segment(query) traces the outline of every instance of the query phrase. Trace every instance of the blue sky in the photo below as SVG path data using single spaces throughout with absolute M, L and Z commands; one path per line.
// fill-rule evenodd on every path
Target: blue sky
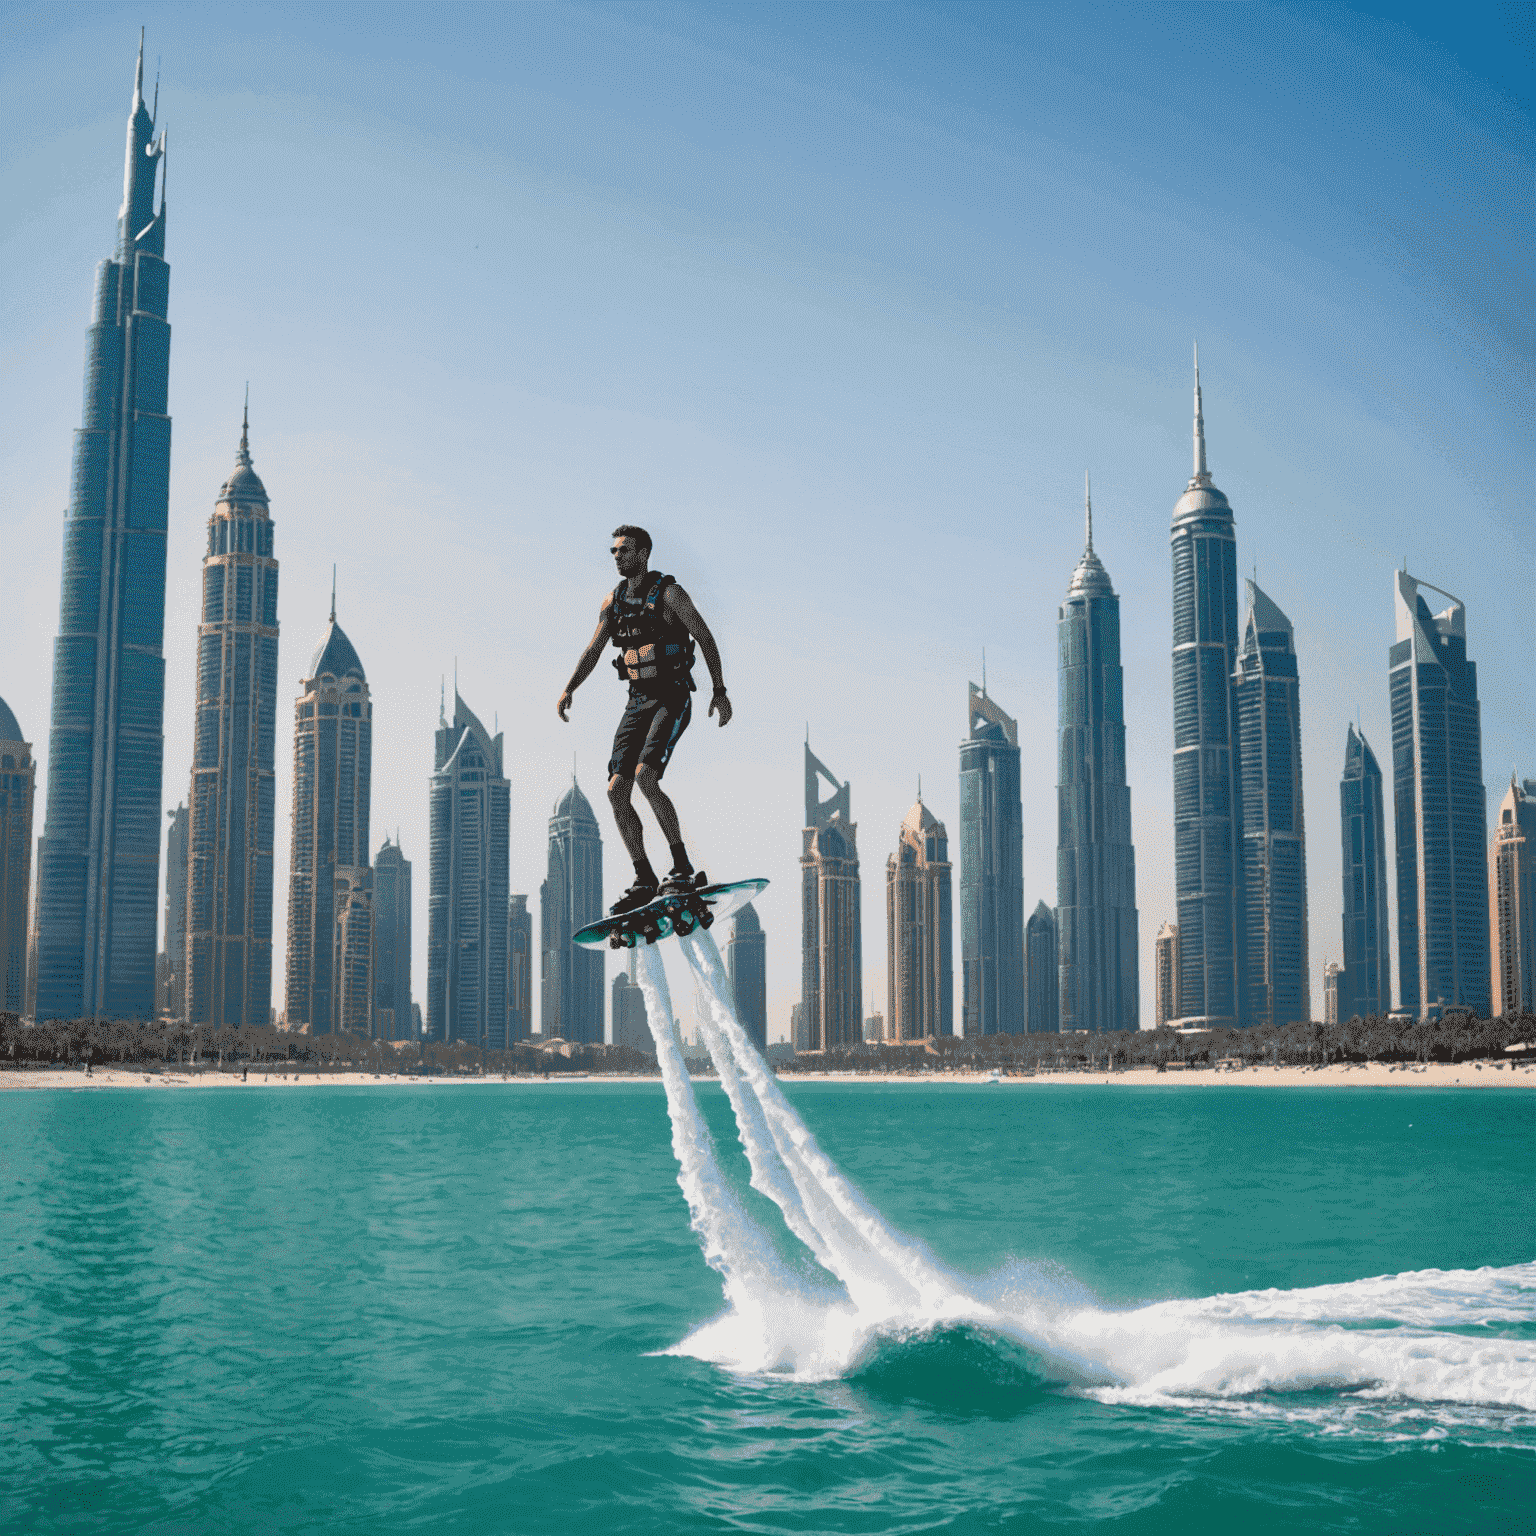
M 1094 473 L 1096 546 L 1121 596 L 1145 1018 L 1150 1023 L 1152 936 L 1172 913 L 1169 511 L 1189 476 L 1190 341 L 1200 340 L 1211 472 L 1236 509 L 1240 561 L 1295 622 L 1301 667 L 1314 1012 L 1323 964 L 1340 952 L 1337 790 L 1346 723 L 1357 716 L 1387 768 L 1391 572 L 1398 563 L 1464 598 L 1480 686 L 1491 810 L 1512 766 L 1536 774 L 1533 688 L 1531 9 L 1524 7 L 774 5 L 1 8 L 1 418 L 0 691 L 45 759 L 64 505 L 93 265 L 111 249 L 138 26 L 161 63 L 161 123 L 168 128 L 173 440 L 165 803 L 186 794 L 202 525 L 233 459 L 245 382 L 282 565 L 277 950 L 286 899 L 290 700 L 327 612 L 331 563 L 339 565 L 339 616 L 366 664 L 375 704 L 373 842 L 398 825 L 417 872 L 415 992 L 425 996 L 426 787 L 442 675 L 508 733 L 514 888 L 538 895 L 548 815 L 574 764 L 604 823 L 609 891 L 630 878 L 600 796 L 621 689 L 600 670 L 562 727 L 552 708 L 612 579 L 605 544 L 615 522 L 643 522 L 720 637 L 738 717 L 724 733 L 698 719 L 668 772 L 697 860 L 716 875 L 766 874 L 771 1034 L 782 1035 L 798 986 L 802 739 L 851 784 L 864 874 L 865 1011 L 885 1007 L 884 862 L 916 786 L 954 834 L 965 690 L 986 648 L 991 692 L 1022 721 L 1026 902 L 1054 901 L 1055 611 L 1082 546 L 1082 472 Z

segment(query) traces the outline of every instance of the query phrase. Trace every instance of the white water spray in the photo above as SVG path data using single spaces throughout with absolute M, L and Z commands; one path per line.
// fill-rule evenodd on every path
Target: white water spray
M 699 1114 L 676 1035 L 659 946 L 641 950 L 640 978 L 667 1094 L 682 1187 L 707 1260 L 724 1278 L 727 1310 L 671 1350 L 745 1373 L 775 1371 L 812 1381 L 856 1372 L 874 1344 L 966 1327 L 1023 1344 L 1048 1376 L 1104 1400 L 1316 1417 L 1315 1409 L 1276 1408 L 1273 1394 L 1325 1387 L 1345 1394 L 1326 1426 L 1340 1429 L 1363 1404 L 1393 1403 L 1417 1425 L 1485 1423 L 1487 1411 L 1536 1413 L 1536 1339 L 1495 1333 L 1469 1338 L 1466 1328 L 1536 1324 L 1536 1263 L 1491 1270 L 1399 1275 L 1307 1290 L 1254 1292 L 1111 1311 L 1075 1287 L 1020 1265 L 986 1281 L 965 1277 L 941 1265 L 922 1244 L 896 1230 L 837 1169 L 795 1112 L 737 1020 L 725 971 L 712 938 L 701 930 L 680 940 L 704 1001 L 700 1030 L 732 1107 L 754 1187 L 778 1207 L 789 1231 L 842 1286 L 841 1293 L 821 1288 L 792 1269 L 738 1201 L 715 1161 L 713 1142 Z

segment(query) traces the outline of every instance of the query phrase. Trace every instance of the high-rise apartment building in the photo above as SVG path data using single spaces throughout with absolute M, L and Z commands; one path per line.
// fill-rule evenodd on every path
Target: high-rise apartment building
M 1343 902 L 1343 964 L 1338 986 L 1338 1003 L 1340 1018 L 1383 1016 L 1391 1011 L 1391 1002 L 1383 776 L 1365 736 L 1351 725 L 1347 730 L 1345 763 L 1340 785 Z
M 1028 1033 L 1059 1032 L 1060 1026 L 1058 923 L 1055 912 L 1041 900 L 1028 920 L 1025 937 Z
M 891 1038 L 894 1042 L 953 1034 L 953 991 L 951 877 L 946 828 L 921 801 L 921 794 L 900 825 L 897 852 L 888 859 L 886 871 L 888 960 L 887 995 Z
M 1422 1019 L 1437 1017 L 1446 1007 L 1466 1007 L 1486 1017 L 1490 1000 L 1486 795 L 1482 774 L 1480 717 L 1475 664 L 1468 659 L 1464 605 L 1455 597 L 1402 571 L 1395 574 L 1397 639 L 1389 654 L 1389 674 L 1393 743 L 1398 938 L 1399 1008 Z M 1448 598 L 1449 607 L 1433 615 L 1420 589 Z
M 27 981 L 33 817 L 36 768 L 29 743 L 23 741 L 19 725 L 5 701 L 0 698 L 0 1010 L 21 1014 L 25 1009 L 28 987 Z
M 1489 852 L 1490 878 L 1490 921 L 1492 933 L 1492 1014 L 1496 1017 L 1536 1013 L 1536 780 L 1518 781 L 1512 772 L 1510 786 L 1503 799 Z
M 1175 891 L 1180 942 L 1180 1004 L 1184 1023 L 1227 1027 L 1241 1024 L 1242 920 L 1237 841 L 1240 787 L 1234 765 L 1235 705 L 1231 683 L 1238 647 L 1235 521 L 1227 496 L 1214 486 L 1207 465 L 1197 358 L 1194 398 L 1194 473 L 1172 516 Z
M 155 185 L 165 147 L 143 98 L 142 38 L 127 133 L 124 189 L 115 255 L 98 266 L 92 322 L 88 334 L 82 426 L 75 437 L 69 506 L 65 522 L 59 631 L 55 646 L 46 818 L 39 882 L 37 1013 L 40 1018 L 110 1017 L 147 1019 L 154 1009 L 163 749 L 165 572 L 171 423 L 167 411 L 169 344 L 165 189 L 155 212 Z
M 748 1036 L 761 1053 L 766 1054 L 766 966 L 765 937 L 753 904 L 748 903 L 733 916 L 726 954 L 729 977 L 738 1018 Z
M 503 771 L 503 734 L 492 738 L 455 690 L 454 720 L 440 719 L 435 741 L 435 769 L 430 782 L 430 881 L 428 955 L 428 1030 L 432 1040 L 461 1041 L 488 1049 L 505 1049 L 507 1038 L 510 785 Z
M 1325 967 L 1324 978 L 1324 1003 L 1325 1023 L 1332 1025 L 1339 1023 L 1341 1016 L 1341 991 L 1344 975 L 1344 968 L 1330 961 Z
M 191 1024 L 266 1025 L 271 1009 L 275 727 L 278 654 L 278 570 L 267 494 L 251 463 L 247 410 L 233 473 L 222 487 L 208 523 L 202 578 L 202 614 L 198 632 L 194 746 L 189 799 L 185 1015 Z
M 332 1002 L 333 1030 L 371 1038 L 375 1035 L 373 1011 L 374 989 L 374 885 L 372 868 L 366 865 L 335 867 Z
M 528 1039 L 532 1031 L 532 915 L 528 910 L 526 894 L 510 894 L 509 899 L 508 924 L 508 1006 L 507 1045 Z
M 371 700 L 364 670 L 356 651 L 337 621 L 333 595 L 331 615 L 313 654 L 295 704 L 293 807 L 287 942 L 286 1023 L 318 1035 L 340 1029 L 336 1007 L 338 889 L 349 899 L 361 900 L 362 887 L 347 872 L 367 867 L 371 789 Z
M 603 1043 L 603 952 L 573 944 L 573 933 L 602 915 L 602 843 L 597 819 L 573 776 L 572 786 L 556 805 L 549 826 L 547 878 L 541 886 L 541 1033 L 546 1039 L 557 1035 L 574 1043 Z
M 1311 1018 L 1298 666 L 1291 621 L 1252 579 L 1247 581 L 1249 612 L 1233 681 L 1236 708 L 1240 815 L 1239 867 L 1244 923 L 1241 996 L 1245 1023 L 1279 1026 Z
M 156 1012 L 178 1019 L 186 1018 L 187 908 L 189 863 L 188 854 L 189 810 L 185 803 L 166 813 L 169 823 L 166 838 L 166 894 L 162 951 L 160 959 Z
M 1164 922 L 1155 939 L 1156 999 L 1154 1026 L 1158 1028 L 1173 1024 L 1180 1016 L 1178 989 L 1179 961 L 1179 931 L 1177 925 Z
M 859 1043 L 862 1032 L 861 885 L 856 841 L 857 825 L 851 821 L 851 786 L 846 782 L 840 784 L 805 744 L 805 825 L 802 844 L 802 1024 L 810 1049 L 819 1050 Z M 820 797 L 820 780 L 824 778 L 834 791 L 824 802 Z
M 968 684 L 968 737 L 961 743 L 959 784 L 962 1031 L 966 1037 L 1025 1031 L 1028 1013 L 1025 990 L 1021 783 L 1017 723 L 987 694 L 984 680 L 981 688 Z
M 412 868 L 397 841 L 386 839 L 375 857 L 373 869 L 374 977 L 374 1031 L 378 1038 L 390 1041 L 413 1039 L 411 1004 Z
M 1135 1030 L 1139 1025 L 1138 923 L 1129 789 L 1126 779 L 1119 603 L 1109 577 L 1093 548 L 1091 493 L 1085 485 L 1085 551 L 1070 580 L 1068 592 L 1058 611 L 1058 824 L 1057 891 L 1061 1029 L 1099 1031 Z

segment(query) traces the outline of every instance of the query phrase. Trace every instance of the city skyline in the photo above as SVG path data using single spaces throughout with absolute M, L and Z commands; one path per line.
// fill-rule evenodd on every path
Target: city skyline
M 1480 663 L 1490 803 L 1495 803 L 1510 766 L 1525 768 L 1529 702 L 1518 702 L 1519 677 L 1496 653 L 1507 646 L 1518 652 L 1530 621 L 1510 606 L 1528 568 L 1530 537 L 1500 487 L 1508 481 L 1509 440 L 1495 401 L 1467 429 L 1476 373 L 1509 389 L 1503 358 L 1487 358 L 1441 292 L 1432 289 L 1418 305 L 1398 306 L 1393 318 L 1395 354 L 1371 323 L 1387 307 L 1379 281 L 1351 297 L 1349 331 L 1360 371 L 1293 302 L 1294 291 L 1271 291 L 1271 323 L 1252 309 L 1251 296 L 1239 308 L 1221 285 L 1254 291 L 1251 242 L 1242 250 L 1241 220 L 1206 221 L 1200 239 L 1209 242 L 1178 276 L 1158 277 L 1160 316 L 1129 323 L 1117 308 L 1119 341 L 1113 363 L 1096 368 L 1092 318 L 1079 315 L 1070 325 L 1072 353 L 1049 305 L 1027 307 L 1041 346 L 1012 349 L 1015 357 L 1030 357 L 1023 375 L 998 393 L 1012 417 L 1032 424 L 999 436 L 997 413 L 975 416 L 978 455 L 954 452 L 953 420 L 942 408 L 933 413 L 937 390 L 918 394 L 920 412 L 896 413 L 903 431 L 923 418 L 913 446 L 938 433 L 924 454 L 935 466 L 895 495 L 870 456 L 864 423 L 835 412 L 848 452 L 836 463 L 794 450 L 812 505 L 824 507 L 832 483 L 822 471 L 839 475 L 834 499 L 846 500 L 848 536 L 823 515 L 826 558 L 803 569 L 792 602 L 834 617 L 816 647 L 800 646 L 785 657 L 774 642 L 757 655 L 764 626 L 742 615 L 765 608 L 752 572 L 703 560 L 688 531 L 702 507 L 720 507 L 728 528 L 750 526 L 768 504 L 784 508 L 786 538 L 802 536 L 790 496 L 775 473 L 743 499 L 713 492 L 751 479 L 721 474 L 721 411 L 705 410 L 707 484 L 686 477 L 673 483 L 682 458 L 659 454 L 632 466 L 641 497 L 679 498 L 681 512 L 669 522 L 639 511 L 674 557 L 685 584 L 712 583 L 735 613 L 723 608 L 719 625 L 733 694 L 756 702 L 730 729 L 706 734 L 701 720 L 672 769 L 679 783 L 707 791 L 682 804 L 693 844 L 701 844 L 713 873 L 745 869 L 774 877 L 763 908 L 765 926 L 787 936 L 793 925 L 793 891 L 783 907 L 785 868 L 764 861 L 780 858 L 783 839 L 769 823 L 798 821 L 792 762 L 784 759 L 793 737 L 774 711 L 813 714 L 823 754 L 861 784 L 861 820 L 886 825 L 910 801 L 912 771 L 937 757 L 930 738 L 953 744 L 955 676 L 987 645 L 993 687 L 1010 700 L 1032 739 L 1049 726 L 1054 663 L 1049 624 L 1038 623 L 1039 607 L 1055 603 L 1063 557 L 1068 567 L 1080 536 L 1076 532 L 1075 481 L 1085 459 L 1094 463 L 1097 489 L 1114 535 L 1104 539 L 1124 605 L 1129 779 L 1133 788 L 1142 919 L 1153 927 L 1174 914 L 1161 891 L 1168 862 L 1160 824 L 1168 823 L 1166 553 L 1158 557 L 1157 530 L 1177 431 L 1188 334 L 1198 332 L 1206 365 L 1208 417 L 1219 449 L 1218 478 L 1244 516 L 1242 569 L 1256 561 L 1268 589 L 1292 594 L 1280 568 L 1298 570 L 1287 549 L 1308 549 L 1307 591 L 1288 602 L 1312 700 L 1338 700 L 1332 716 L 1314 709 L 1303 722 L 1304 758 L 1319 767 L 1334 757 L 1340 727 L 1358 708 L 1373 742 L 1387 739 L 1380 662 L 1356 668 L 1352 654 L 1370 652 L 1378 658 L 1389 641 L 1391 619 L 1376 596 L 1384 573 L 1407 553 L 1412 569 L 1423 569 L 1468 601 L 1473 649 Z M 261 400 L 262 470 L 283 488 L 285 604 L 290 614 L 323 611 L 328 566 L 339 552 L 347 561 L 349 629 L 379 675 L 381 729 L 397 732 L 386 749 L 381 739 L 374 779 L 380 815 L 404 821 L 406 845 L 426 846 L 419 738 L 435 704 L 436 664 L 429 684 L 390 630 L 402 612 L 411 632 L 430 627 L 467 660 L 480 686 L 519 719 L 514 778 L 523 846 L 513 851 L 513 884 L 528 889 L 542 860 L 541 811 L 556 793 L 563 766 L 574 746 L 584 764 L 606 758 L 616 704 L 609 698 L 582 699 L 574 735 L 543 719 L 550 711 L 538 684 L 570 664 L 563 640 L 570 613 L 587 611 L 607 584 L 600 554 L 609 527 L 605 460 L 592 461 L 593 492 L 570 499 L 548 495 L 549 469 L 530 438 L 548 423 L 548 401 L 492 395 L 466 421 L 489 408 L 515 434 L 516 491 L 504 523 L 518 554 L 516 563 L 540 572 L 525 603 L 528 623 L 498 624 L 485 651 L 468 640 L 494 608 L 484 601 L 486 581 L 494 568 L 497 591 L 520 591 L 523 577 L 500 578 L 502 556 L 495 548 L 448 605 L 418 565 L 401 561 L 400 493 L 389 480 L 413 488 L 407 499 L 430 509 L 445 551 L 465 548 L 464 497 L 473 496 L 482 468 L 499 472 L 505 462 L 461 457 L 451 473 L 412 454 L 419 431 L 394 412 L 375 382 L 361 377 L 355 389 L 330 387 L 337 374 L 291 341 L 285 320 L 269 333 L 248 323 L 251 306 L 269 320 L 305 310 L 275 300 L 273 284 L 285 279 L 253 245 L 247 253 L 228 238 L 228 146 L 259 125 L 264 134 L 288 109 L 280 101 L 263 101 L 258 112 L 222 113 L 223 121 L 189 93 L 202 89 L 210 106 L 224 87 L 191 50 L 201 46 L 196 27 L 151 41 L 166 52 L 164 101 L 179 148 L 177 371 L 171 382 L 179 412 L 173 473 L 184 485 L 173 504 L 171 601 L 197 556 L 208 488 L 227 470 L 231 413 L 238 411 L 244 375 L 253 374 L 253 397 Z M 66 163 L 78 169 L 80 195 L 42 206 L 28 243 L 45 248 L 57 271 L 36 266 L 27 249 L 18 252 L 35 295 L 40 337 L 58 331 L 58 389 L 51 383 L 52 352 L 29 382 L 39 403 L 14 399 L 8 464 L 30 463 L 28 443 L 53 433 L 53 464 L 42 466 L 56 487 L 37 503 L 36 516 L 47 520 L 44 562 L 58 561 L 59 430 L 31 427 L 41 405 L 61 394 L 78 399 L 82 276 L 98 251 L 70 257 L 101 226 L 87 193 L 97 159 L 71 144 Z M 196 610 L 168 617 L 167 791 L 176 791 L 176 774 L 187 771 Z M 1337 840 L 1315 823 L 1308 830 L 1314 1000 L 1336 926 Z M 1032 898 L 1052 897 L 1054 765 L 1024 783 L 1026 880 Z M 798 425 L 772 407 L 772 367 L 752 377 L 763 357 L 754 337 L 733 369 L 753 403 L 754 440 L 779 453 Z M 317 283 L 329 299 L 332 244 L 309 236 L 305 167 L 283 166 L 285 235 L 313 251 L 305 282 Z M 887 604 L 886 627 L 868 622 L 873 593 L 903 590 L 890 576 L 896 545 L 910 558 L 913 518 L 925 506 L 923 555 L 926 573 L 920 603 Z M 98 73 L 107 81 L 96 97 L 120 101 L 127 37 L 137 41 L 136 23 L 100 68 L 77 38 L 71 43 L 71 67 L 86 71 L 79 93 L 57 93 L 76 119 Z M 1047 569 L 1037 585 L 1030 571 L 993 557 L 1007 547 L 1001 508 L 1011 522 L 1022 516 L 1042 543 L 1038 564 Z M 537 317 L 525 304 L 517 312 L 517 334 L 530 338 L 503 354 L 518 357 L 514 395 L 543 364 Z M 20 134 L 14 143 L 36 142 L 28 113 L 47 129 L 60 114 L 24 79 L 11 109 Z M 539 191 L 520 179 L 511 202 L 519 225 L 549 244 L 548 208 Z M 8 700 L 23 719 L 46 719 L 50 709 L 46 674 L 38 691 L 29 675 L 3 681 Z M 799 979 L 786 983 L 788 945 L 775 946 L 771 960 L 771 1025 L 777 1035 Z M 1350 87 L 1357 130 L 1369 137 L 1378 130 L 1369 77 L 1355 74 Z M 882 504 L 895 537 L 890 554 L 864 543 L 870 502 Z M 953 357 L 914 336 L 913 353 L 949 386 L 957 379 Z M 881 725 L 899 688 L 903 718 L 917 722 L 911 743 L 886 742 Z M 269 197 L 274 160 L 255 153 L 245 194 L 261 207 Z M 623 409 L 632 357 L 621 329 L 604 363 L 617 363 L 615 403 Z M 936 774 L 928 795 L 937 814 L 956 826 L 955 783 Z M 25 557 L 34 504 L 23 475 L 17 501 L 17 540 L 10 545 Z M 38 600 L 29 591 L 16 592 L 21 630 L 41 634 L 45 651 L 52 629 L 46 612 L 39 625 L 30 621 Z M 1311 247 L 1302 248 L 1296 281 L 1327 302 Z M 345 343 L 329 350 L 377 381 L 391 373 Z M 1448 359 L 1465 359 L 1470 347 L 1486 364 L 1448 392 Z M 879 1004 L 883 958 L 872 946 L 863 955 L 871 1009 Z M 279 663 L 284 680 L 293 679 L 308 636 L 291 634 Z M 1414 354 L 1418 325 L 1441 327 L 1444 355 Z M 1308 55 L 1308 69 L 1334 69 L 1338 45 L 1325 35 Z M 444 116 L 446 197 L 460 169 L 451 138 L 453 113 Z M 1470 555 L 1491 541 L 1502 551 L 1498 571 L 1480 574 Z M 1419 440 L 1414 424 L 1432 420 L 1434 442 L 1454 445 L 1442 463 Z M 1220 165 L 1201 164 L 1214 214 L 1226 173 Z M 217 53 L 232 60 L 232 84 L 243 70 L 273 63 L 271 53 L 247 63 L 240 48 Z M 623 242 L 624 258 L 638 273 L 652 271 L 652 252 Z M 1400 390 L 1375 388 L 1383 377 L 1415 380 L 1410 420 Z M 121 107 L 103 120 L 102 143 L 121 149 Z M 969 295 L 978 291 L 976 263 L 963 262 L 955 277 Z M 1357 240 L 1386 204 L 1367 199 L 1364 224 L 1347 233 Z M 596 555 L 588 571 L 580 526 L 590 519 Z M 562 538 L 539 541 L 529 535 L 541 516 Z M 288 804 L 286 754 L 278 754 L 279 801 Z M 944 307 L 924 302 L 912 314 L 928 326 Z M 1461 98 L 1454 138 L 1478 114 Z M 985 358 L 971 349 L 976 379 L 995 379 Z M 343 302 L 330 320 L 340 341 L 350 313 Z M 709 230 L 693 242 L 705 261 L 715 261 Z M 908 474 L 915 457 L 896 449 L 890 463 Z M 1290 351 L 1277 352 L 1271 342 L 1289 328 L 1295 339 Z M 877 387 L 869 408 L 886 411 L 891 393 Z M 1457 506 L 1458 534 L 1452 541 L 1443 508 Z M 1355 387 L 1367 373 L 1373 382 L 1369 407 Z M 840 701 L 824 722 L 815 695 Z M 889 350 L 880 354 L 909 383 L 903 361 Z M 327 123 L 303 119 L 304 133 L 332 133 Z M 70 239 L 62 247 L 52 236 L 66 214 Z M 1038 379 L 1060 396 L 1059 408 L 1040 397 Z M 278 836 L 279 889 L 287 887 L 283 845 Z M 808 248 L 811 271 L 826 271 L 815 243 Z M 270 72 L 271 88 L 289 90 L 281 68 Z M 325 381 L 325 411 L 314 410 L 315 387 Z M 372 438 L 358 426 L 368 415 L 381 423 Z M 525 288 L 530 265 L 514 240 Z M 542 301 L 549 293 L 542 276 L 530 292 Z M 558 660 L 545 660 L 545 644 L 563 652 Z M 1002 320 L 1005 336 L 1017 335 L 1017 322 Z M 33 730 L 46 773 L 42 731 Z M 877 223 L 886 212 L 877 200 L 870 210 Z M 409 604 L 402 603 L 400 583 L 409 579 Z M 46 593 L 48 578 L 27 580 Z M 1062 251 L 1053 244 L 1050 261 L 1060 264 Z M 1414 91 L 1425 90 L 1425 76 L 1415 76 Z M 1455 445 L 1477 443 L 1475 457 Z M 1523 480 L 1530 453 L 1518 456 Z M 964 526 L 950 509 L 965 506 Z M 1305 229 L 1305 220 L 1287 221 L 1287 228 Z M 1182 174 L 1178 159 L 1169 162 L 1171 174 Z

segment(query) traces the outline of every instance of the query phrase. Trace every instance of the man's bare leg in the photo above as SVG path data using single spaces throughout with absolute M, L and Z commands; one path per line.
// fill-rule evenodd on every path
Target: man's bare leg
M 616 825 L 627 852 L 640 873 L 642 867 L 649 869 L 644 847 L 643 827 L 638 814 L 631 802 L 632 780 L 616 775 L 610 779 L 608 794 Z
M 634 778 L 657 820 L 658 826 L 669 846 L 677 845 L 682 841 L 679 823 L 674 805 L 661 787 L 656 771 L 649 765 L 643 763 L 637 766 Z M 630 812 L 639 826 L 638 817 L 631 808 Z

